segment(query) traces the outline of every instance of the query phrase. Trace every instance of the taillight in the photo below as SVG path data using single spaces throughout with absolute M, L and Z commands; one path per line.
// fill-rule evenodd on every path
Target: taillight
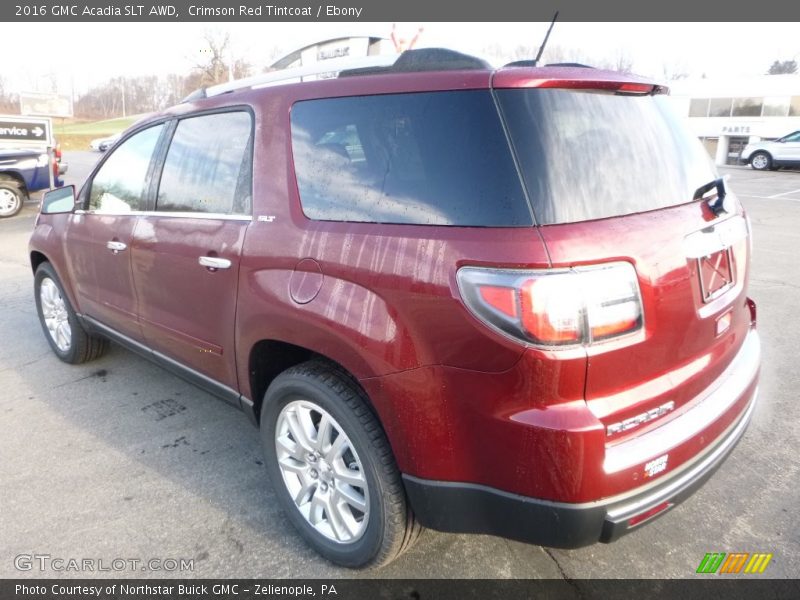
M 473 314 L 490 326 L 523 341 L 542 346 L 582 345 L 630 334 L 643 328 L 643 315 L 640 291 L 635 270 L 630 263 L 620 262 L 593 266 L 545 270 L 520 270 L 465 267 L 458 271 L 458 284 L 463 299 Z

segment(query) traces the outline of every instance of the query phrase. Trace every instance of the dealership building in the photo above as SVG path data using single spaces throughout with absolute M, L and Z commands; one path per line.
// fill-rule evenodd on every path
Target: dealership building
M 671 93 L 679 113 L 687 117 L 691 128 L 702 141 L 718 165 L 737 164 L 739 154 L 747 143 L 768 139 L 777 139 L 800 129 L 800 74 L 788 75 L 767 75 L 753 78 L 677 80 L 670 84 Z

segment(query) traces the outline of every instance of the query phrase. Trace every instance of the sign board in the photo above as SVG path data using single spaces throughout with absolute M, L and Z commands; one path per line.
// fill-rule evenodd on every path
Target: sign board
M 0 115 L 0 145 L 19 147 L 32 146 L 48 147 L 52 145 L 52 126 L 49 118 L 33 117 L 25 117 Z
M 71 95 L 51 93 L 23 92 L 19 94 L 20 100 L 20 111 L 22 115 L 60 117 L 73 117 L 73 111 Z

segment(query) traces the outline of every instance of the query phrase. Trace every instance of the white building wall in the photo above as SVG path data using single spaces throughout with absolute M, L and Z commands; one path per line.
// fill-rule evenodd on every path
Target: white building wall
M 676 108 L 681 115 L 688 116 L 691 98 L 745 98 L 749 97 L 762 98 L 774 101 L 785 98 L 800 98 L 800 75 L 770 75 L 754 78 L 681 80 L 673 82 L 670 87 Z M 703 117 L 689 117 L 689 124 L 699 137 L 742 136 L 750 136 L 754 142 L 764 138 L 777 138 L 800 129 L 800 113 L 796 116 Z

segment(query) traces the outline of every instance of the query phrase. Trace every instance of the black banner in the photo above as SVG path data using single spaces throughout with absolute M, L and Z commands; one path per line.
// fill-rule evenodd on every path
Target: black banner
M 800 3 L 769 0 L 757 3 L 709 2 L 696 3 L 685 0 L 672 0 L 668 2 L 643 2 L 639 0 L 540 0 L 522 3 L 518 0 L 493 0 L 489 2 L 445 2 L 433 3 L 428 0 L 327 0 L 323 1 L 281 0 L 273 4 L 268 0 L 166 0 L 162 2 L 121 2 L 117 0 L 83 0 L 79 2 L 44 0 L 13 0 L 0 3 L 0 19 L 9 22 L 111 22 L 243 22 L 247 21 L 270 22 L 319 22 L 354 21 L 501 22 L 505 21 L 548 22 L 557 10 L 561 21 L 702 21 L 711 23 L 722 21 L 791 21 L 800 19 Z
M 49 144 L 50 140 L 50 123 L 48 120 L 32 118 L 28 119 L 10 119 L 0 116 L 0 143 L 5 142 L 32 142 L 39 143 L 43 145 Z
M 258 600 L 266 598 L 277 600 L 319 599 L 328 600 L 501 600 L 530 599 L 577 600 L 600 599 L 605 600 L 637 598 L 647 599 L 676 598 L 683 600 L 706 600 L 711 597 L 732 600 L 759 598 L 796 600 L 800 595 L 800 582 L 796 580 L 772 580 L 747 577 L 724 579 L 714 575 L 702 579 L 684 580 L 386 580 L 373 579 L 353 580 L 50 580 L 0 580 L 0 598 L 7 600 Z

